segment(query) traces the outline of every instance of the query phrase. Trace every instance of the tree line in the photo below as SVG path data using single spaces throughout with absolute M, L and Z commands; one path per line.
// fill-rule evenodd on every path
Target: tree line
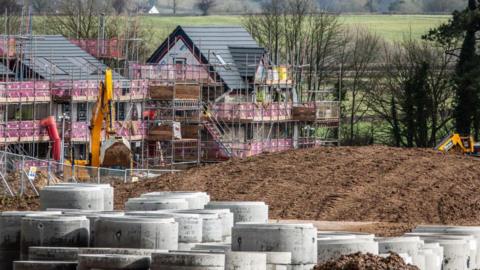
M 477 105 L 480 98 L 480 57 L 476 51 L 477 34 L 480 29 L 480 9 L 476 0 L 470 0 L 468 7 L 454 13 L 451 20 L 426 34 L 422 39 L 416 39 L 407 35 L 403 40 L 393 42 L 387 41 L 366 29 L 348 27 L 341 24 L 337 15 L 323 13 L 318 2 L 310 0 L 271 0 L 263 5 L 263 14 L 244 16 L 244 25 L 261 45 L 268 49 L 274 62 L 285 63 L 294 68 L 301 67 L 300 78 L 303 82 L 297 89 L 307 88 L 309 95 L 300 97 L 301 101 L 314 101 L 324 97 L 317 97 L 319 88 L 328 84 L 341 102 L 342 127 L 340 136 L 344 144 L 357 145 L 376 143 L 407 147 L 432 147 L 448 134 L 455 131 L 465 135 L 480 136 L 480 109 Z
M 192 14 L 199 13 L 205 15 L 222 9 L 223 13 L 234 12 L 257 13 L 262 12 L 261 6 L 269 1 L 267 0 L 226 0 L 222 1 L 216 0 L 95 0 L 101 5 L 108 5 L 112 7 L 112 10 L 118 14 L 125 13 L 147 13 L 154 5 L 160 9 L 165 8 L 170 12 L 175 16 L 180 10 Z M 329 12 L 341 12 L 404 13 L 445 13 L 463 9 L 466 4 L 467 0 L 315 0 L 316 4 L 323 10 Z M 57 13 L 60 11 L 56 8 L 61 0 L 23 0 L 24 4 L 31 5 L 35 14 Z M 0 0 L 0 6 L 4 8 L 10 8 L 13 6 L 20 9 L 19 1 L 13 0 Z M 79 0 L 69 1 L 75 5 Z

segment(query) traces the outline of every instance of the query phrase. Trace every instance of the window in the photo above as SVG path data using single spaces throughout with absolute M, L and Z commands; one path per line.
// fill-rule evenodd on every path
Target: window
M 83 122 L 87 121 L 87 103 L 79 103 L 77 106 L 77 122 Z
M 185 66 L 187 62 L 187 59 L 185 58 L 174 58 L 174 64 L 177 75 L 181 75 L 184 74 Z
M 217 59 L 220 63 L 222 65 L 226 66 L 227 64 L 221 55 L 214 53 L 213 54 Z
M 116 120 L 119 121 L 124 121 L 126 118 L 126 107 L 127 107 L 125 102 L 119 102 L 118 104 L 117 102 L 116 115 Z

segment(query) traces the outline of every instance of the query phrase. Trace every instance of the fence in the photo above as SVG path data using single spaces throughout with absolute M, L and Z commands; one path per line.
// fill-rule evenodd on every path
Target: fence
M 22 155 L 15 154 L 8 152 L 0 151 L 0 197 L 5 196 L 28 195 L 38 196 L 38 190 L 46 186 L 61 182 L 94 183 L 102 184 L 100 183 L 118 184 L 144 180 L 158 177 L 165 174 L 178 172 L 178 170 L 129 169 L 124 170 L 73 165 L 64 163 L 64 164 L 49 160 L 44 160 Z

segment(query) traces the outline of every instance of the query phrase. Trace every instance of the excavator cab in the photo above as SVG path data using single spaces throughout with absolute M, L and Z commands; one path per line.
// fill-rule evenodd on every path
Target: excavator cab
M 480 145 L 477 144 L 472 136 L 462 136 L 456 133 L 448 136 L 441 141 L 434 149 L 446 153 L 453 151 L 469 155 L 478 155 L 480 149 Z

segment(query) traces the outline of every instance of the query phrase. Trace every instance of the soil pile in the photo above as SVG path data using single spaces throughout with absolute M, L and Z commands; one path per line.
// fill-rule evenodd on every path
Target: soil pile
M 370 254 L 362 254 L 358 253 L 350 255 L 346 256 L 343 256 L 336 260 L 329 261 L 324 264 L 316 266 L 313 270 L 388 270 L 392 269 L 399 270 L 418 270 L 417 266 L 407 265 L 400 256 L 396 254 L 392 254 L 386 258 L 384 258 Z
M 454 155 L 448 156 L 432 150 L 416 149 L 401 149 L 385 147 L 339 147 L 302 150 L 271 154 L 196 168 L 176 174 L 165 175 L 159 178 L 116 187 L 116 206 L 121 209 L 126 199 L 151 191 L 176 190 L 206 191 L 216 200 L 266 201 L 271 209 L 271 217 L 277 219 L 327 220 L 354 221 L 376 221 L 415 224 L 422 223 L 433 223 L 467 225 L 480 224 L 480 215 L 472 214 L 480 212 L 480 159 Z

